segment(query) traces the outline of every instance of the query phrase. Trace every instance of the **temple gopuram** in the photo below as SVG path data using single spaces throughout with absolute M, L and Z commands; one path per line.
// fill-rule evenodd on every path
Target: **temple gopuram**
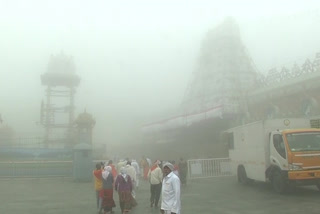
M 156 148 L 157 152 L 167 152 L 168 145 L 172 148 L 174 156 L 180 155 L 186 157 L 225 157 L 227 153 L 227 147 L 221 143 L 221 133 L 228 128 L 255 121 L 270 118 L 303 117 L 313 117 L 320 114 L 320 83 L 320 53 L 316 53 L 314 59 L 307 59 L 301 65 L 295 64 L 289 67 L 274 68 L 264 73 L 258 72 L 254 64 L 241 40 L 239 27 L 232 18 L 228 18 L 220 25 L 208 33 L 203 41 L 200 52 L 200 56 L 180 107 L 180 112 L 175 116 L 156 121 L 152 121 L 142 127 L 142 132 L 145 146 Z

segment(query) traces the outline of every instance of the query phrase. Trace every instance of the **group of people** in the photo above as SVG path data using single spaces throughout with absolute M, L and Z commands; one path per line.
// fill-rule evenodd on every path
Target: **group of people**
M 131 209 L 137 205 L 135 198 L 134 190 L 136 183 L 136 171 L 132 165 L 131 167 L 131 162 L 127 161 L 125 165 L 121 167 L 117 170 L 113 163 L 111 159 L 106 165 L 103 163 L 97 163 L 96 168 L 93 172 L 95 186 L 97 206 L 99 214 L 108 214 L 113 213 L 113 208 L 116 206 L 113 197 L 113 190 L 117 191 L 119 196 L 119 203 L 122 213 L 127 213 L 131 211 Z
M 113 191 L 118 192 L 119 198 L 119 203 L 122 214 L 130 212 L 132 208 L 138 204 L 135 199 L 136 195 L 136 190 L 139 186 L 139 178 L 140 176 L 150 183 L 150 206 L 158 209 L 160 197 L 161 196 L 160 210 L 162 214 L 171 214 L 180 213 L 181 206 L 180 199 L 180 186 L 186 184 L 187 166 L 186 162 L 182 158 L 177 166 L 171 161 L 166 162 L 157 160 L 153 163 L 149 160 L 141 161 L 139 165 L 135 160 L 129 160 L 127 159 L 119 161 L 117 165 L 113 165 L 112 159 L 106 165 L 103 163 L 97 163 L 96 168 L 93 172 L 94 178 L 98 212 L 100 214 L 104 213 L 105 214 L 113 213 L 113 209 L 116 205 L 113 199 Z

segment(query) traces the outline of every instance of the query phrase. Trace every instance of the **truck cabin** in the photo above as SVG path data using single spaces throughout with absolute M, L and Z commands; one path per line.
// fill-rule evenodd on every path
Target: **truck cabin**
M 286 158 L 286 153 L 285 146 L 283 138 L 281 134 L 274 134 L 273 137 L 273 144 L 277 152 L 284 158 Z
M 277 152 L 284 158 L 286 159 L 286 148 L 285 144 L 284 139 L 285 138 L 288 144 L 288 149 L 292 152 L 297 152 L 316 151 L 320 151 L 320 132 L 318 131 L 302 131 L 288 132 L 286 130 L 282 131 L 283 134 L 278 133 L 274 133 L 272 137 L 273 142 L 272 143 Z M 269 136 L 271 139 L 271 132 Z
M 287 133 L 286 136 L 287 140 L 290 151 L 294 152 L 313 151 L 320 151 L 320 132 L 316 131 L 314 132 L 305 132 Z

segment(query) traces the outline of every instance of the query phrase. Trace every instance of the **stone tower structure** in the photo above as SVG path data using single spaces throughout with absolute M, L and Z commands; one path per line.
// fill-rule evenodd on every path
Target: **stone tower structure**
M 182 108 L 185 114 L 187 114 L 204 111 L 211 108 L 222 107 L 224 114 L 232 114 L 241 112 L 245 112 L 245 96 L 248 90 L 255 85 L 256 74 L 254 65 L 246 50 L 246 49 L 241 40 L 240 35 L 239 28 L 235 21 L 231 18 L 227 18 L 223 23 L 207 33 L 206 37 L 203 41 L 196 68 L 194 72 L 190 83 L 187 89 L 182 102 Z

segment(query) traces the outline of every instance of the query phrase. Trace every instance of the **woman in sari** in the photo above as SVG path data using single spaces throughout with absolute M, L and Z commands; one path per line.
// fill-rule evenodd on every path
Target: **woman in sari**
M 109 166 L 110 166 L 112 170 L 111 171 L 112 174 L 114 179 L 115 180 L 118 173 L 117 172 L 115 165 L 114 165 L 112 160 L 109 160 L 108 165 Z
M 104 214 L 108 214 L 112 213 L 112 208 L 115 207 L 115 203 L 113 199 L 113 181 L 114 181 L 112 173 L 111 174 L 112 169 L 110 166 L 106 166 L 104 169 L 103 173 L 102 171 L 102 176 L 103 188 L 100 193 L 100 198 L 102 198 L 102 207 L 104 210 Z
M 148 180 L 148 177 L 147 177 L 149 170 L 149 164 L 146 158 L 144 157 L 143 157 L 140 162 L 141 168 L 142 170 L 143 168 L 143 176 L 144 180 Z
M 126 173 L 126 169 L 123 167 L 121 167 L 120 172 L 120 173 L 117 177 L 115 183 L 115 190 L 118 191 L 119 197 L 120 206 L 122 213 L 123 214 L 130 212 L 132 208 L 136 206 L 137 204 L 135 200 L 132 195 L 132 191 L 133 187 L 132 182 L 130 176 Z

